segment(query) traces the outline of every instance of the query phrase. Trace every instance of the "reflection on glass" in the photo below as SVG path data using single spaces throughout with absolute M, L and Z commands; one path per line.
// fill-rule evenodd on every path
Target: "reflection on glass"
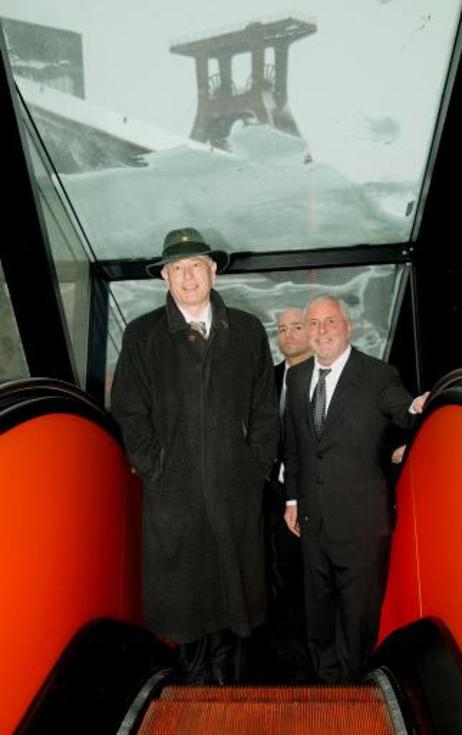
M 427 0 L 425 6 L 414 0 L 316 0 L 294 0 L 289 14 L 278 0 L 239 0 L 226 4 L 197 0 L 191 13 L 189 0 L 170 0 L 167 11 L 160 14 L 150 1 L 134 0 L 129 6 L 107 0 L 96 3 L 66 3 L 0 0 L 12 67 L 23 94 L 100 258 L 151 256 L 159 251 L 165 232 L 178 226 L 197 226 L 209 240 L 232 251 L 274 251 L 406 241 L 410 236 L 460 11 L 459 0 Z
M 44 221 L 59 283 L 61 297 L 72 346 L 74 359 L 77 367 L 80 385 L 84 388 L 86 379 L 88 327 L 90 302 L 90 288 L 89 257 L 71 212 L 65 204 L 54 179 L 48 170 L 40 148 L 34 136 L 29 130 L 27 137 Z
M 1 327 L 0 334 L 0 382 L 4 382 L 29 377 L 29 373 L 24 354 L 16 322 L 2 268 L 0 267 L 0 323 Z
M 275 363 L 281 359 L 277 344 L 277 326 L 281 313 L 288 308 L 305 308 L 309 299 L 326 294 L 343 299 L 349 308 L 354 325 L 353 344 L 368 354 L 381 358 L 385 358 L 388 342 L 392 336 L 390 332 L 393 311 L 404 284 L 406 273 L 406 267 L 389 265 L 364 267 L 244 274 L 231 274 L 218 276 L 215 286 L 228 307 L 241 308 L 258 316 L 266 328 Z M 113 283 L 111 289 L 126 322 L 165 303 L 166 291 L 165 283 L 160 278 L 147 281 Z M 108 376 L 112 375 L 115 364 L 108 361 Z M 121 331 L 120 327 L 115 339 L 119 352 Z M 117 358 L 112 350 L 111 359 Z

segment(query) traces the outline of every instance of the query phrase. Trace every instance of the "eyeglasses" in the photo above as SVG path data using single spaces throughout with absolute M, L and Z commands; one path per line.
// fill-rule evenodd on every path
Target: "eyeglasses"
M 307 319 L 307 326 L 310 331 L 315 331 L 321 329 L 321 328 L 326 331 L 333 330 L 337 329 L 342 322 L 346 322 L 344 318 L 327 317 L 323 320 L 315 319 Z

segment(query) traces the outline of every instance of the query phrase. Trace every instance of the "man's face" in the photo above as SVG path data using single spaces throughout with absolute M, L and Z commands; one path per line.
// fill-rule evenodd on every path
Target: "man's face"
M 311 345 L 321 365 L 329 366 L 344 352 L 350 342 L 352 329 L 350 321 L 346 319 L 339 305 L 336 301 L 326 298 L 316 302 L 308 308 L 306 316 Z
M 304 317 L 304 312 L 300 309 L 287 309 L 281 316 L 278 326 L 278 342 L 281 353 L 287 358 L 296 358 L 304 356 L 308 358 L 311 352 L 309 340 L 309 336 Z
M 178 306 L 186 311 L 192 309 L 199 310 L 206 307 L 208 303 L 211 289 L 215 278 L 217 263 L 205 256 L 196 256 L 175 261 L 166 265 L 161 272 L 163 279 L 167 282 L 171 295 Z

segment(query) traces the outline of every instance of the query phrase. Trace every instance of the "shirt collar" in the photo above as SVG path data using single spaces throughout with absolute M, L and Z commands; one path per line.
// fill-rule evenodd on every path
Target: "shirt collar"
M 328 367 L 335 373 L 340 373 L 347 361 L 350 355 L 351 351 L 351 345 L 348 345 L 344 352 L 332 363 Z M 319 368 L 325 368 L 326 366 L 320 364 L 315 356 L 314 365 L 315 372 L 319 372 Z
M 178 306 L 178 308 L 182 314 L 185 320 L 188 324 L 194 321 L 195 322 L 201 321 L 205 323 L 207 336 L 209 334 L 212 322 L 212 309 L 210 301 L 206 307 L 200 315 L 196 316 L 192 316 L 185 310 Z

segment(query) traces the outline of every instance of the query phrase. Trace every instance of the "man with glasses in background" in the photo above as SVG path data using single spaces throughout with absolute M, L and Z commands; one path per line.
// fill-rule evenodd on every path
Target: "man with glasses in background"
M 404 429 L 412 428 L 416 414 L 422 411 L 428 393 L 414 400 L 404 387 L 397 371 L 387 363 L 367 355 L 351 346 L 352 324 L 345 305 L 339 300 L 330 296 L 320 296 L 311 301 L 305 314 L 314 356 L 289 370 L 287 384 L 284 463 L 288 502 L 284 516 L 289 529 L 301 539 L 304 568 L 305 606 L 308 648 L 316 674 L 322 682 L 335 683 L 361 679 L 376 641 L 388 570 L 391 535 L 394 523 L 393 506 L 385 471 L 389 458 L 384 440 L 387 427 L 392 424 Z

